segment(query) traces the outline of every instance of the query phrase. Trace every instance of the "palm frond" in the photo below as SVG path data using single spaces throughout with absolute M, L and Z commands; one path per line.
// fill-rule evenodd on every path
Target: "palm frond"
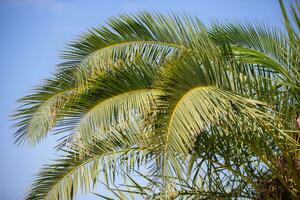
M 95 137 L 93 143 L 79 147 L 76 143 L 65 149 L 65 154 L 53 164 L 44 167 L 37 176 L 26 198 L 27 199 L 73 199 L 73 197 L 78 191 L 78 189 L 85 193 L 90 191 L 96 184 L 96 180 L 102 172 L 107 177 L 111 177 L 120 169 L 121 165 L 130 172 L 132 168 L 136 167 L 136 163 L 143 163 L 147 156 L 136 146 L 137 140 L 129 139 L 132 137 L 137 138 L 141 132 L 136 124 L 132 120 L 132 126 L 124 128 L 116 127 L 107 134 L 113 136 L 102 139 Z
M 18 128 L 15 134 L 15 142 L 19 144 L 24 143 L 27 139 L 32 145 L 44 138 L 49 131 L 54 127 L 58 119 L 62 118 L 62 116 L 66 114 L 63 109 L 65 105 L 71 99 L 75 92 L 73 87 L 74 83 L 73 78 L 69 75 L 65 74 L 65 75 L 58 74 L 59 76 L 47 80 L 44 86 L 40 86 L 36 88 L 32 94 L 25 97 L 18 101 L 22 104 L 12 117 L 18 122 L 13 126 Z

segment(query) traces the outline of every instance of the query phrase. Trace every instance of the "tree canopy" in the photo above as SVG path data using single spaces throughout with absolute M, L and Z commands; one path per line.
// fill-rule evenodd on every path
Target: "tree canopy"
M 14 115 L 16 131 L 15 140 L 17 144 L 25 144 L 35 145 L 50 134 L 63 134 L 56 148 L 63 154 L 54 163 L 44 166 L 35 179 L 25 199 L 65 200 L 73 199 L 78 190 L 89 193 L 99 182 L 99 177 L 104 176 L 103 184 L 110 190 L 116 199 L 133 199 L 140 196 L 146 199 L 282 199 L 298 199 L 300 195 L 300 164 L 297 122 L 300 106 L 300 41 L 299 37 L 300 23 L 300 4 L 298 0 L 288 5 L 279 0 L 286 27 L 285 31 L 262 23 L 213 23 L 209 26 L 204 26 L 198 18 L 185 15 L 169 15 L 147 12 L 141 12 L 109 19 L 105 25 L 90 30 L 68 45 L 62 56 L 65 61 L 58 66 L 54 74 L 30 94 L 20 99 L 20 106 Z M 115 177 L 123 177 L 124 183 L 118 185 Z M 110 199 L 97 190 L 99 198 Z

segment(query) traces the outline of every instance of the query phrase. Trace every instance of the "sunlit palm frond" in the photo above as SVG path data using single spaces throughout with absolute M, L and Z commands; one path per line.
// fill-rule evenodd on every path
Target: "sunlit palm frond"
M 45 137 L 48 132 L 54 127 L 58 119 L 59 119 L 65 114 L 63 110 L 66 103 L 71 99 L 75 92 L 73 87 L 74 83 L 73 79 L 71 76 L 64 74 L 65 75 L 57 74 L 60 75 L 46 81 L 45 85 L 37 87 L 32 94 L 25 97 L 18 101 L 22 104 L 12 117 L 18 122 L 14 126 L 18 128 L 15 134 L 15 142 L 19 144 L 24 143 L 26 140 L 33 144 Z
M 97 177 L 98 179 L 100 175 L 112 178 L 120 169 L 132 171 L 136 166 L 136 164 L 141 164 L 147 160 L 147 154 L 143 153 L 138 145 L 139 141 L 139 136 L 142 133 L 138 125 L 133 120 L 131 126 L 122 127 L 121 125 L 116 126 L 107 133 L 107 137 L 104 139 L 94 138 L 93 142 L 88 145 L 78 147 L 82 144 L 73 144 L 67 148 L 65 148 L 65 154 L 53 164 L 44 166 L 37 176 L 26 198 L 27 199 L 73 199 L 73 196 L 80 190 L 85 193 L 91 191 L 95 186 Z
M 163 103 L 160 108 L 162 113 L 158 118 L 159 127 L 156 131 L 154 138 L 151 142 L 158 142 L 158 145 L 152 145 L 157 148 L 158 154 L 162 156 L 161 161 L 161 165 L 157 166 L 158 171 L 165 177 L 177 175 L 181 177 L 183 172 L 181 164 L 191 150 L 194 146 L 196 137 L 204 131 L 211 125 L 217 125 L 221 127 L 228 126 L 236 127 L 236 122 L 242 117 L 246 117 L 251 121 L 255 121 L 262 126 L 264 125 L 264 120 L 271 120 L 272 118 L 259 110 L 258 107 L 265 107 L 265 104 L 258 101 L 244 98 L 234 93 L 235 87 L 230 88 L 233 84 L 230 79 L 230 72 L 226 71 L 227 67 L 224 61 L 218 57 L 218 50 L 215 54 L 211 54 L 211 49 L 206 52 L 204 50 L 194 56 L 183 57 L 174 63 L 170 62 L 170 68 L 166 67 L 163 71 L 163 80 L 156 82 L 157 86 L 164 92 L 160 97 Z M 165 185 L 165 189 L 173 186 Z
M 61 112 L 52 105 L 56 97 L 51 97 L 57 94 L 57 98 L 64 96 L 64 98 L 71 93 L 76 95 L 70 100 L 77 99 L 77 91 L 87 90 L 85 84 L 91 79 L 100 76 L 108 71 L 121 65 L 125 62 L 131 62 L 140 57 L 144 60 L 161 63 L 184 50 L 190 45 L 191 37 L 197 33 L 201 25 L 199 21 L 194 28 L 190 25 L 188 31 L 183 29 L 184 26 L 193 23 L 187 19 L 185 24 L 175 16 L 154 15 L 144 12 L 132 17 L 125 15 L 110 20 L 106 26 L 95 29 L 84 35 L 78 40 L 69 45 L 69 49 L 64 53 L 64 57 L 67 61 L 58 66 L 58 72 L 70 71 L 72 75 L 72 84 L 66 90 L 62 88 L 57 91 L 52 91 L 60 84 L 64 85 L 67 83 L 58 83 L 52 80 L 49 82 L 55 82 L 54 86 L 47 84 L 39 88 L 40 92 L 36 93 L 32 96 L 28 96 L 24 102 L 26 108 L 18 111 L 16 115 L 25 120 L 15 125 L 20 128 L 17 135 L 17 141 L 24 141 L 27 135 L 33 144 L 45 137 L 48 131 L 56 124 L 57 120 L 45 118 L 52 116 L 48 113 L 40 114 L 39 110 L 56 110 L 51 114 Z M 36 124 L 45 124 L 39 127 L 39 133 L 31 133 L 27 134 L 28 130 L 27 126 L 32 120 Z M 40 102 L 33 107 L 33 103 L 36 103 L 34 98 L 41 98 Z M 25 114 L 30 112 L 32 116 Z M 44 95 L 49 93 L 53 95 Z M 195 26 L 197 22 L 193 22 Z M 33 113 L 37 113 L 35 117 Z M 60 77 L 64 76 L 63 73 Z

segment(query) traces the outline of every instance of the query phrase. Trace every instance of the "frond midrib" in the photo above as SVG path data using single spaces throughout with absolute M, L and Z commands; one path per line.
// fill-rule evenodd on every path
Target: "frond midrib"
M 130 41 L 125 41 L 109 45 L 108 45 L 93 52 L 89 55 L 84 58 L 83 60 L 85 61 L 102 51 L 112 48 L 124 45 L 141 44 L 157 45 L 168 46 L 184 50 L 188 50 L 190 49 L 183 45 L 179 45 L 175 43 L 170 43 L 158 41 L 146 40 L 134 40 Z
M 168 121 L 167 132 L 165 143 L 164 150 L 164 154 L 162 155 L 166 156 L 164 157 L 163 170 L 165 170 L 165 166 L 167 165 L 167 161 L 168 159 L 166 157 L 168 155 L 167 152 L 169 146 L 169 142 L 171 133 L 170 129 L 173 122 L 176 111 L 179 106 L 183 100 L 189 96 L 192 92 L 198 90 L 202 90 L 216 88 L 215 86 L 210 86 L 203 85 L 192 88 L 188 91 L 179 99 L 171 113 L 169 123 Z

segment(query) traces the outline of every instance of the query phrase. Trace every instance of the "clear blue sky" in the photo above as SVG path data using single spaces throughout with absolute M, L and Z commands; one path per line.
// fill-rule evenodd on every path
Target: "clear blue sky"
M 207 23 L 210 19 L 263 21 L 267 23 L 282 27 L 280 10 L 276 0 L 163 0 L 109 0 L 103 1 L 95 0 L 0 0 L 0 101 L 0 200 L 18 200 L 23 198 L 35 174 L 42 165 L 48 163 L 56 157 L 53 147 L 57 138 L 51 136 L 35 147 L 19 146 L 14 145 L 12 136 L 14 131 L 11 127 L 12 123 L 8 117 L 16 107 L 16 99 L 28 93 L 32 87 L 40 83 L 42 79 L 49 77 L 50 73 L 54 71 L 55 65 L 61 62 L 58 56 L 65 43 L 73 39 L 88 28 L 95 26 L 104 22 L 108 17 L 120 14 L 142 10 L 159 11 L 165 13 L 170 12 L 194 14 Z

